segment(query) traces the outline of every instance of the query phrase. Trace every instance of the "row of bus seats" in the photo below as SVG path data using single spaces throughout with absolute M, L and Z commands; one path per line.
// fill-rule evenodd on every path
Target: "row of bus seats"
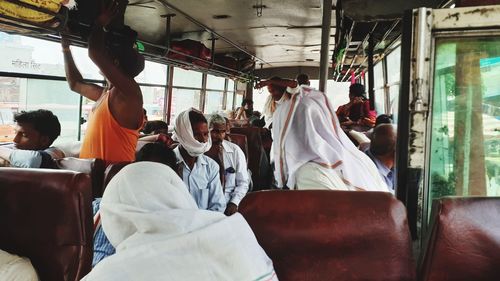
M 486 198 L 474 197 L 466 198 L 450 197 L 434 202 L 428 241 L 419 266 L 417 279 L 411 249 L 411 243 L 404 206 L 390 194 L 375 192 L 315 191 L 273 191 L 250 192 L 242 201 L 239 209 L 252 228 L 259 242 L 273 261 L 278 277 L 283 280 L 412 280 L 431 281 L 500 280 L 500 198 Z M 61 170 L 2 168 L 0 172 L 0 211 L 0 248 L 30 258 L 42 280 L 65 281 L 78 280 L 90 270 L 92 255 L 92 183 L 89 175 Z

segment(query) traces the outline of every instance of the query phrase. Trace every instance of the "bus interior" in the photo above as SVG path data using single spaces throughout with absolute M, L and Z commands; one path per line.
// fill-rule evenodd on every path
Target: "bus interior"
M 247 138 L 235 141 L 244 151 L 252 174 L 253 190 L 246 197 L 240 210 L 275 265 L 278 278 L 285 280 L 500 280 L 500 47 L 500 0 L 418 0 L 412 1 L 374 0 L 219 0 L 215 1 L 175 0 L 129 0 L 123 15 L 127 28 L 113 34 L 113 41 L 134 40 L 136 49 L 146 58 L 145 70 L 135 78 L 141 88 L 148 119 L 165 121 L 171 130 L 180 111 L 193 107 L 207 115 L 235 111 L 245 99 L 253 100 L 255 110 L 262 112 L 269 94 L 266 88 L 254 89 L 256 83 L 274 76 L 293 79 L 299 74 L 307 74 L 313 87 L 325 93 L 335 109 L 349 101 L 349 84 L 364 84 L 373 111 L 390 116 L 397 129 L 395 193 L 393 197 L 375 193 L 307 191 L 270 191 L 273 177 L 269 154 L 272 143 L 269 131 L 248 129 L 245 123 L 234 121 L 230 134 L 243 135 Z M 89 272 L 92 253 L 91 199 L 101 195 L 107 183 L 123 166 L 106 167 L 98 158 L 88 163 L 78 160 L 78 144 L 83 138 L 94 101 L 70 93 L 67 85 L 59 43 L 63 33 L 71 41 L 73 54 L 86 82 L 104 85 L 106 80 L 87 56 L 87 39 L 102 1 L 96 0 L 75 0 L 69 8 L 67 1 L 1 0 L 0 8 L 0 145 L 8 145 L 14 138 L 13 115 L 24 110 L 49 109 L 58 115 L 62 128 L 61 135 L 56 142 L 77 157 L 56 160 L 59 170 L 71 170 L 75 172 L 0 168 L 0 214 L 0 222 L 8 231 L 0 235 L 0 248 L 29 256 L 40 274 L 49 280 L 78 280 Z M 42 180 L 58 193 L 44 198 L 62 210 L 69 209 L 64 218 L 53 207 L 34 216 L 35 208 L 44 209 L 44 204 L 35 199 L 42 194 L 37 186 Z M 36 221 L 46 222 L 53 216 L 64 221 L 60 236 L 54 236 L 54 229 Z M 70 250 L 58 247 L 65 242 L 80 245 Z M 18 195 L 14 189 L 22 185 L 27 187 L 24 193 Z M 16 211 L 20 206 L 34 206 L 28 211 Z M 48 242 L 40 249 L 32 241 Z M 392 259 L 379 251 L 392 252 Z M 41 232 L 40 239 L 29 238 Z

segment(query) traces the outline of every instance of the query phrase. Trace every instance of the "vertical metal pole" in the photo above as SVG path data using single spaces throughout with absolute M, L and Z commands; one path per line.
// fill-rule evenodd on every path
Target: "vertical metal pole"
M 374 81 L 374 71 L 373 56 L 374 44 L 372 36 L 372 34 L 369 34 L 368 44 L 368 90 L 369 96 L 370 110 L 374 110 L 375 106 Z
M 332 0 L 323 0 L 323 8 L 322 29 L 321 46 L 320 63 L 319 86 L 319 90 L 326 93 L 327 87 L 329 61 L 330 58 L 329 53 L 330 28 L 331 26 Z
M 211 65 L 213 66 L 215 62 L 215 43 L 216 39 L 212 33 L 211 38 Z
M 77 140 L 80 141 L 81 139 L 81 129 L 82 121 L 81 123 L 82 117 L 82 112 L 83 100 L 83 96 L 80 95 L 79 104 L 78 124 L 77 136 Z
M 202 88 L 200 92 L 200 111 L 204 112 L 206 101 L 206 95 L 207 77 L 207 73 L 203 73 L 202 80 Z
M 173 91 L 173 77 L 174 67 L 172 66 L 168 66 L 167 69 L 167 83 L 165 91 L 164 102 L 164 122 L 165 120 L 167 124 L 170 124 L 172 99 Z
M 228 108 L 226 106 L 227 102 L 228 87 L 228 83 L 229 79 L 227 77 L 225 80 L 223 96 L 223 100 L 222 109 L 225 110 Z

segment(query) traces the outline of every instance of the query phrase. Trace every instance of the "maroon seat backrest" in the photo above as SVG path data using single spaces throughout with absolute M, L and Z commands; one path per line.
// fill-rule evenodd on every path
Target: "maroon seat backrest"
M 500 280 L 500 197 L 471 197 L 467 198 L 461 197 L 446 197 L 433 202 L 429 232 L 426 247 L 422 253 L 422 257 L 419 267 L 419 280 L 434 281 L 448 280 L 459 281 L 473 281 Z
M 415 270 L 411 250 L 411 241 L 404 205 L 388 193 L 376 192 L 356 192 L 319 190 L 289 191 L 273 190 L 248 193 L 239 206 L 239 211 L 248 222 L 256 236 L 258 241 L 273 262 L 279 280 L 298 281 L 321 281 L 325 280 L 348 281 L 376 280 L 392 281 L 415 280 Z
M 247 128 L 231 128 L 231 133 L 244 135 L 247 137 L 248 151 L 248 167 L 252 173 L 252 179 L 254 190 L 266 189 L 270 188 L 271 183 L 272 179 L 272 172 L 270 166 L 269 160 L 267 157 L 262 144 L 261 133 L 261 128 L 249 127 Z
M 228 134 L 229 138 L 230 138 L 231 142 L 237 145 L 241 148 L 244 153 L 246 158 L 247 158 L 247 164 L 248 162 L 248 147 L 247 138 L 245 135 L 239 134 Z
M 103 192 L 103 194 L 106 187 L 114 176 L 119 172 L 122 168 L 131 163 L 132 162 L 121 162 L 117 163 L 108 165 L 104 173 L 104 177 Z
M 91 270 L 93 247 L 92 203 L 91 182 L 90 177 L 86 174 L 69 171 L 37 169 L 3 168 L 0 171 L 0 249 L 22 256 L 28 257 L 39 274 L 40 280 L 61 281 L 78 281 Z
M 54 160 L 58 169 L 69 170 L 84 173 L 90 175 L 92 183 L 92 194 L 94 198 L 102 197 L 103 189 L 102 190 L 103 185 L 105 166 L 104 161 L 100 159 L 84 159 L 69 157 Z

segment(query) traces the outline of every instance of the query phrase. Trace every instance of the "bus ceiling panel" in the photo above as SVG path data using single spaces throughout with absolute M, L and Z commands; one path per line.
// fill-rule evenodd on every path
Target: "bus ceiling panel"
M 414 0 L 410 1 L 392 0 L 341 0 L 341 6 L 345 16 L 357 22 L 377 21 L 386 20 L 401 19 L 405 10 L 409 10 L 420 7 L 424 7 L 437 8 L 444 0 Z

